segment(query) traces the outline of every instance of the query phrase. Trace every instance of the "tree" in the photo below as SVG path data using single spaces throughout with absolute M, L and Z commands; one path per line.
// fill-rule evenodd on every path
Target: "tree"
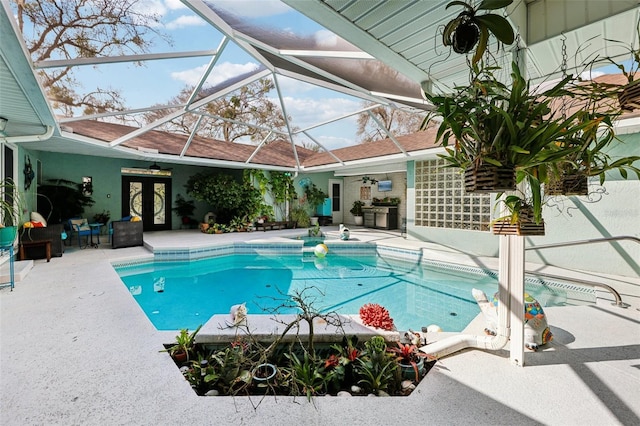
M 217 223 L 229 223 L 231 219 L 238 217 L 253 220 L 264 205 L 261 191 L 255 187 L 248 179 L 243 178 L 241 183 L 231 175 L 222 173 L 197 173 L 189 178 L 185 186 L 187 194 L 196 200 L 208 203 L 216 215 Z
M 407 112 L 394 108 L 379 106 L 370 110 L 373 115 L 384 125 L 384 129 L 380 128 L 367 111 L 358 115 L 356 135 L 359 137 L 359 143 L 365 143 L 372 142 L 388 138 L 385 129 L 398 136 L 416 132 L 420 129 L 421 122 L 424 118 L 424 114 L 412 113 Z M 364 101 L 363 108 L 375 105 L 371 102 Z
M 15 0 L 16 14 L 19 28 L 25 38 L 26 44 L 34 63 L 51 59 L 66 59 L 104 57 L 114 55 L 146 53 L 151 45 L 151 35 L 157 35 L 170 42 L 169 37 L 159 31 L 160 26 L 160 15 L 149 12 L 135 0 L 87 0 L 43 1 Z M 74 109 L 81 108 L 85 114 L 89 114 L 123 109 L 123 101 L 119 92 L 115 90 L 98 88 L 93 91 L 83 94 L 78 92 L 80 85 L 74 76 L 72 67 L 68 66 L 47 71 L 40 71 L 41 80 L 54 107 L 59 110 L 66 116 L 72 116 Z M 24 30 L 31 30 L 31 36 Z
M 261 142 L 269 133 L 269 129 L 286 131 L 286 122 L 281 109 L 267 97 L 269 92 L 275 88 L 272 79 L 261 79 L 244 86 L 229 96 L 223 98 L 215 99 L 199 110 L 204 116 L 196 132 L 199 136 L 232 142 L 249 137 L 254 142 Z M 180 132 L 186 134 L 190 134 L 195 126 L 199 115 L 186 113 L 163 126 L 163 130 Z M 169 101 L 168 105 L 179 105 L 187 102 L 193 91 L 193 87 L 185 87 L 180 94 Z M 172 112 L 166 108 L 152 111 L 145 114 L 146 123 L 150 123 Z M 207 96 L 214 88 L 203 89 L 200 97 Z M 251 123 L 251 126 L 241 123 Z

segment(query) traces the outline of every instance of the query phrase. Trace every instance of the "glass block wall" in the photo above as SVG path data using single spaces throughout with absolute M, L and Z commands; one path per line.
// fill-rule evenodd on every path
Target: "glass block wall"
M 415 161 L 415 226 L 488 231 L 490 227 L 492 202 L 493 198 L 491 194 L 471 194 L 465 193 L 463 182 L 464 177 L 459 168 L 444 168 L 445 161 L 441 159 L 421 161 Z

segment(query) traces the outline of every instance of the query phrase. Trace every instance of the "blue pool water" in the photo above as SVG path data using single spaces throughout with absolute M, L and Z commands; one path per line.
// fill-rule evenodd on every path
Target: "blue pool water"
M 287 296 L 307 288 L 306 294 L 313 298 L 313 307 L 322 312 L 334 311 L 340 314 L 357 314 L 361 306 L 367 303 L 378 303 L 387 308 L 398 330 L 416 329 L 436 323 L 445 331 L 461 331 L 480 311 L 470 292 L 473 287 L 481 289 L 490 296 L 498 289 L 497 279 L 488 275 L 424 267 L 420 265 L 389 261 L 373 256 L 348 257 L 339 255 L 329 255 L 323 260 L 310 255 L 268 256 L 237 254 L 188 262 L 157 262 L 135 266 L 116 268 L 122 280 L 147 316 L 158 330 L 194 329 L 215 314 L 228 314 L 232 305 L 246 303 L 249 314 L 271 313 L 274 308 L 282 305 Z M 278 314 L 295 313 L 295 308 L 279 308 Z

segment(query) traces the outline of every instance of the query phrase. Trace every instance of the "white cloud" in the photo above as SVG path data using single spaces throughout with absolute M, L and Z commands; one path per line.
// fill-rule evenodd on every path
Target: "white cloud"
M 168 9 L 173 10 L 184 9 L 187 7 L 179 0 L 165 0 L 165 4 Z
M 148 14 L 157 14 L 163 16 L 166 14 L 167 10 L 165 6 L 161 0 L 141 0 L 143 1 L 138 1 L 133 4 L 132 7 L 141 12 Z
M 197 16 L 191 16 L 183 15 L 169 22 L 165 25 L 168 30 L 180 29 L 181 28 L 199 26 L 203 26 L 207 23 L 201 18 Z
M 603 75 L 605 75 L 605 72 L 599 71 L 586 71 L 580 74 L 580 78 L 584 80 L 592 80 Z
M 335 34 L 327 30 L 322 30 L 315 32 L 314 37 L 319 47 L 331 47 L 336 46 L 338 38 Z
M 316 89 L 316 86 L 286 76 L 278 75 L 277 80 L 280 88 L 282 92 L 285 96 L 289 93 L 294 93 L 298 94 L 310 91 Z
M 162 1 L 158 0 L 141 0 L 133 3 L 132 8 L 136 10 L 139 13 L 149 15 L 159 15 L 160 17 L 164 17 L 167 11 L 167 10 Z
M 226 62 L 216 65 L 206 82 L 211 85 L 215 85 L 227 80 L 238 75 L 253 71 L 259 66 L 255 63 L 236 64 Z M 175 80 L 181 81 L 189 85 L 196 85 L 206 70 L 207 65 L 202 65 L 202 66 L 187 70 L 171 73 L 171 77 Z
M 361 108 L 359 102 L 341 98 L 331 98 L 315 99 L 307 97 L 305 98 L 299 98 L 285 97 L 284 101 L 287 114 L 291 116 L 293 120 L 293 124 L 298 127 L 303 128 L 316 124 L 340 117 L 358 110 Z M 338 123 L 342 123 L 356 120 L 355 115 L 341 120 Z

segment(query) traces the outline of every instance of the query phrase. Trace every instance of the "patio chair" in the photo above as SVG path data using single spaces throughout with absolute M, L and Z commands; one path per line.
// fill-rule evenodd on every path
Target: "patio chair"
M 73 218 L 68 220 L 69 226 L 71 233 L 70 242 L 73 243 L 74 236 L 77 238 L 79 247 L 81 249 L 85 247 L 89 245 L 89 239 L 93 237 L 94 232 L 97 236 L 97 230 L 90 227 L 86 218 Z M 87 242 L 83 247 L 82 242 L 83 236 Z
M 133 216 L 126 216 L 119 219 L 121 220 L 113 221 L 108 223 L 108 233 L 109 243 L 111 244 L 114 232 L 113 223 L 116 222 L 130 222 L 132 217 Z
M 120 221 L 114 221 L 110 223 L 110 233 L 111 245 L 114 249 L 119 248 L 137 246 L 143 245 L 143 223 L 141 220 L 133 221 L 122 220 Z

